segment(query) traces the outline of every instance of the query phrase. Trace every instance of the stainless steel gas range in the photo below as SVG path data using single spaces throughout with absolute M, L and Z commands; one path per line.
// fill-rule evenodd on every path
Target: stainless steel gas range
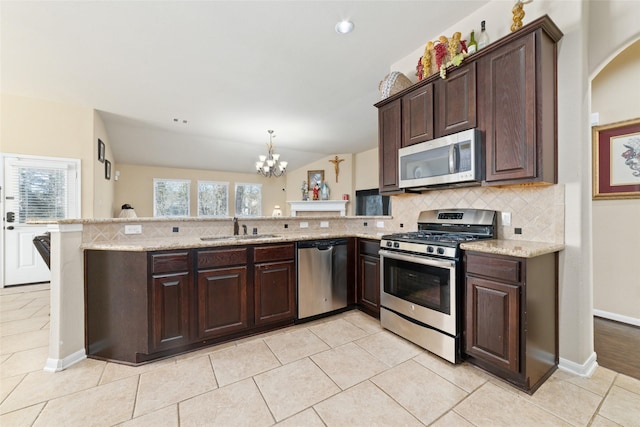
M 380 253 L 381 265 L 381 306 L 380 319 L 383 327 L 411 341 L 454 364 L 461 360 L 461 345 L 464 279 L 462 273 L 462 259 L 459 244 L 465 241 L 496 238 L 496 228 L 497 215 L 495 211 L 474 209 L 448 209 L 421 212 L 418 219 L 418 231 L 382 236 Z

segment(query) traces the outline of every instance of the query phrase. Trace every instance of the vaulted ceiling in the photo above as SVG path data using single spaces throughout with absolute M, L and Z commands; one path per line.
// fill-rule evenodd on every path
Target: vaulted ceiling
M 1 67 L 0 82 L 2 92 L 96 108 L 103 118 L 116 162 L 252 173 L 257 155 L 266 153 L 267 129 L 274 129 L 276 151 L 295 169 L 326 155 L 364 151 L 377 146 L 377 112 L 373 105 L 379 99 L 378 86 L 392 63 L 411 53 L 440 31 L 447 28 L 488 1 L 428 0 L 424 1 L 1 1 Z M 337 21 L 348 18 L 356 24 L 353 33 L 341 36 L 334 29 Z

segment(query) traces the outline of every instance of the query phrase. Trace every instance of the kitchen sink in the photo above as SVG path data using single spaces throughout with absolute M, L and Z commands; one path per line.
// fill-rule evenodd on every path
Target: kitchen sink
M 276 238 L 280 236 L 272 234 L 259 234 L 253 235 L 239 235 L 223 236 L 203 237 L 199 238 L 203 241 L 225 241 L 246 240 L 262 239 L 271 238 Z

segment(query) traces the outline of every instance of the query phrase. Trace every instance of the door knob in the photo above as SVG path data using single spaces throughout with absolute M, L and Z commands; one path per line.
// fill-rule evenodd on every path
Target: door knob
M 7 228 L 8 230 L 12 230 L 15 228 L 12 226 L 8 226 Z

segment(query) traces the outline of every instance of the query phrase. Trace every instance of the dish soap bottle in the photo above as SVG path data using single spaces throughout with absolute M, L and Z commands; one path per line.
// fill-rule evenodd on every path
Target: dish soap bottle
M 487 46 L 489 43 L 489 37 L 487 32 L 486 31 L 485 27 L 485 23 L 484 19 L 481 23 L 481 33 L 478 39 L 477 46 L 478 50 L 480 50 Z
M 475 37 L 474 30 L 472 30 L 470 34 L 470 38 L 469 43 L 467 47 L 467 54 L 471 54 L 476 52 L 478 48 L 478 45 L 475 39 Z

